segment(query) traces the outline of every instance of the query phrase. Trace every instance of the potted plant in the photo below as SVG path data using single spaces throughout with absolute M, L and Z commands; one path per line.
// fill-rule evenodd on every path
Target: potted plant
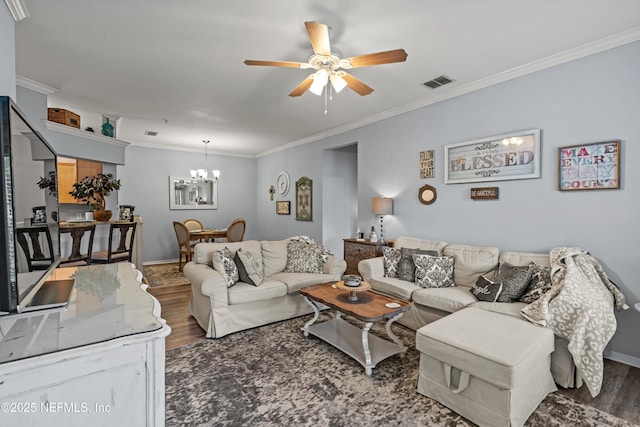
M 95 221 L 108 221 L 112 215 L 112 211 L 105 209 L 106 205 L 105 198 L 111 194 L 111 192 L 119 190 L 121 186 L 120 179 L 114 179 L 113 174 L 105 174 L 101 173 L 93 176 L 86 177 L 79 182 L 73 184 L 73 189 L 69 194 L 77 200 L 84 202 L 92 207 Z
M 41 177 L 37 184 L 40 189 L 48 189 L 49 195 L 53 196 L 57 196 L 57 181 L 56 170 L 51 170 L 53 171 L 49 171 L 47 177 Z

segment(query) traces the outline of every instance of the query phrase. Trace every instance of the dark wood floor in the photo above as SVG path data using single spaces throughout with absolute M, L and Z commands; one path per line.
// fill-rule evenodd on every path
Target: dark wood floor
M 560 389 L 559 392 L 587 405 L 594 407 L 636 424 L 640 424 L 640 369 L 605 359 L 604 382 L 601 392 L 596 398 L 592 398 L 585 386 L 579 389 Z M 173 330 L 166 340 L 166 348 L 171 349 L 206 339 L 205 333 L 189 314 L 190 290 L 190 285 L 183 285 L 148 289 L 159 300 L 162 308 L 162 316 Z

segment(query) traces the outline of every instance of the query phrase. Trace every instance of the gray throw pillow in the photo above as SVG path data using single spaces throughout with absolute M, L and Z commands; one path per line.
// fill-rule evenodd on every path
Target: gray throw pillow
M 525 266 L 514 266 L 508 263 L 504 263 L 499 266 L 498 276 L 495 279 L 496 282 L 501 282 L 503 286 L 502 291 L 498 297 L 497 302 L 514 302 L 519 300 L 526 291 L 531 277 L 531 269 L 529 265 Z
M 438 256 L 440 254 L 436 251 L 433 251 L 420 249 L 406 248 L 402 247 L 404 248 L 400 248 L 401 254 L 401 258 L 399 264 L 398 277 L 399 279 L 411 282 L 415 282 L 416 266 L 413 257 L 415 255 L 421 254 L 434 256 Z
M 391 278 L 398 278 L 399 266 L 400 261 L 401 257 L 401 253 L 400 249 L 388 247 L 383 248 L 384 264 L 384 276 Z
M 212 257 L 213 267 L 225 280 L 228 288 L 238 282 L 239 278 L 237 266 L 234 261 L 234 257 L 230 250 L 226 246 L 221 250 L 214 251 Z
M 450 256 L 442 256 L 442 257 L 427 255 L 417 254 L 413 256 L 416 268 L 415 277 L 416 285 L 425 288 L 435 288 L 452 287 L 456 285 L 453 280 L 454 262 L 454 257 Z
M 470 292 L 475 296 L 481 301 L 496 302 L 498 298 L 502 291 L 503 286 L 501 282 L 493 282 L 485 277 L 481 275 L 477 280 L 475 284 L 470 288 Z
M 529 265 L 531 269 L 531 279 L 524 295 L 523 294 L 519 301 L 529 304 L 535 301 L 551 289 L 552 285 L 550 274 L 552 272 L 550 267 L 541 266 L 532 262 Z
M 246 283 L 256 286 L 259 286 L 262 282 L 264 277 L 262 265 L 250 251 L 242 251 L 242 249 L 238 249 L 235 256 L 235 262 L 238 269 L 239 280 Z
M 324 256 L 324 248 L 320 245 L 315 244 L 302 241 L 291 240 L 287 246 L 287 258 L 285 272 L 315 273 L 318 274 L 322 273 L 322 269 Z

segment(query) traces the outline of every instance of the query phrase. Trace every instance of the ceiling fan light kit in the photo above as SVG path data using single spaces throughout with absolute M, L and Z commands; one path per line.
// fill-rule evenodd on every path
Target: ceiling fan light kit
M 399 49 L 363 55 L 347 58 L 342 58 L 331 51 L 328 25 L 308 20 L 305 24 L 314 53 L 307 62 L 244 60 L 245 65 L 258 66 L 268 66 L 312 69 L 317 70 L 300 83 L 288 96 L 295 97 L 300 96 L 308 90 L 312 93 L 319 96 L 325 91 L 325 114 L 326 107 L 327 88 L 338 93 L 347 87 L 362 96 L 372 93 L 373 89 L 352 75 L 339 69 L 349 69 L 405 61 L 408 55 L 403 49 Z

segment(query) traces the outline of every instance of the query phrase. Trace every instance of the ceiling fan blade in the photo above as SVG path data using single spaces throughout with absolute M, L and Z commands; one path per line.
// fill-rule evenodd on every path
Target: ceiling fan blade
M 301 96 L 304 92 L 308 90 L 314 80 L 312 76 L 309 76 L 299 84 L 289 95 L 289 96 L 294 97 Z
M 321 55 L 330 56 L 331 54 L 330 42 L 329 37 L 329 33 L 327 25 L 313 21 L 309 21 L 304 23 L 310 39 L 310 41 L 313 49 L 315 53 Z
M 273 61 L 251 60 L 245 60 L 244 63 L 251 66 L 272 66 L 279 67 L 302 68 L 310 68 L 311 66 L 307 63 L 296 62 L 284 61 Z
M 373 89 L 358 79 L 351 75 L 347 73 L 341 74 L 342 78 L 344 79 L 348 87 L 354 91 L 362 96 L 365 96 L 373 92 Z
M 398 49 L 387 51 L 351 57 L 346 59 L 351 64 L 351 68 L 356 68 L 398 62 L 404 62 L 408 56 L 404 49 Z

